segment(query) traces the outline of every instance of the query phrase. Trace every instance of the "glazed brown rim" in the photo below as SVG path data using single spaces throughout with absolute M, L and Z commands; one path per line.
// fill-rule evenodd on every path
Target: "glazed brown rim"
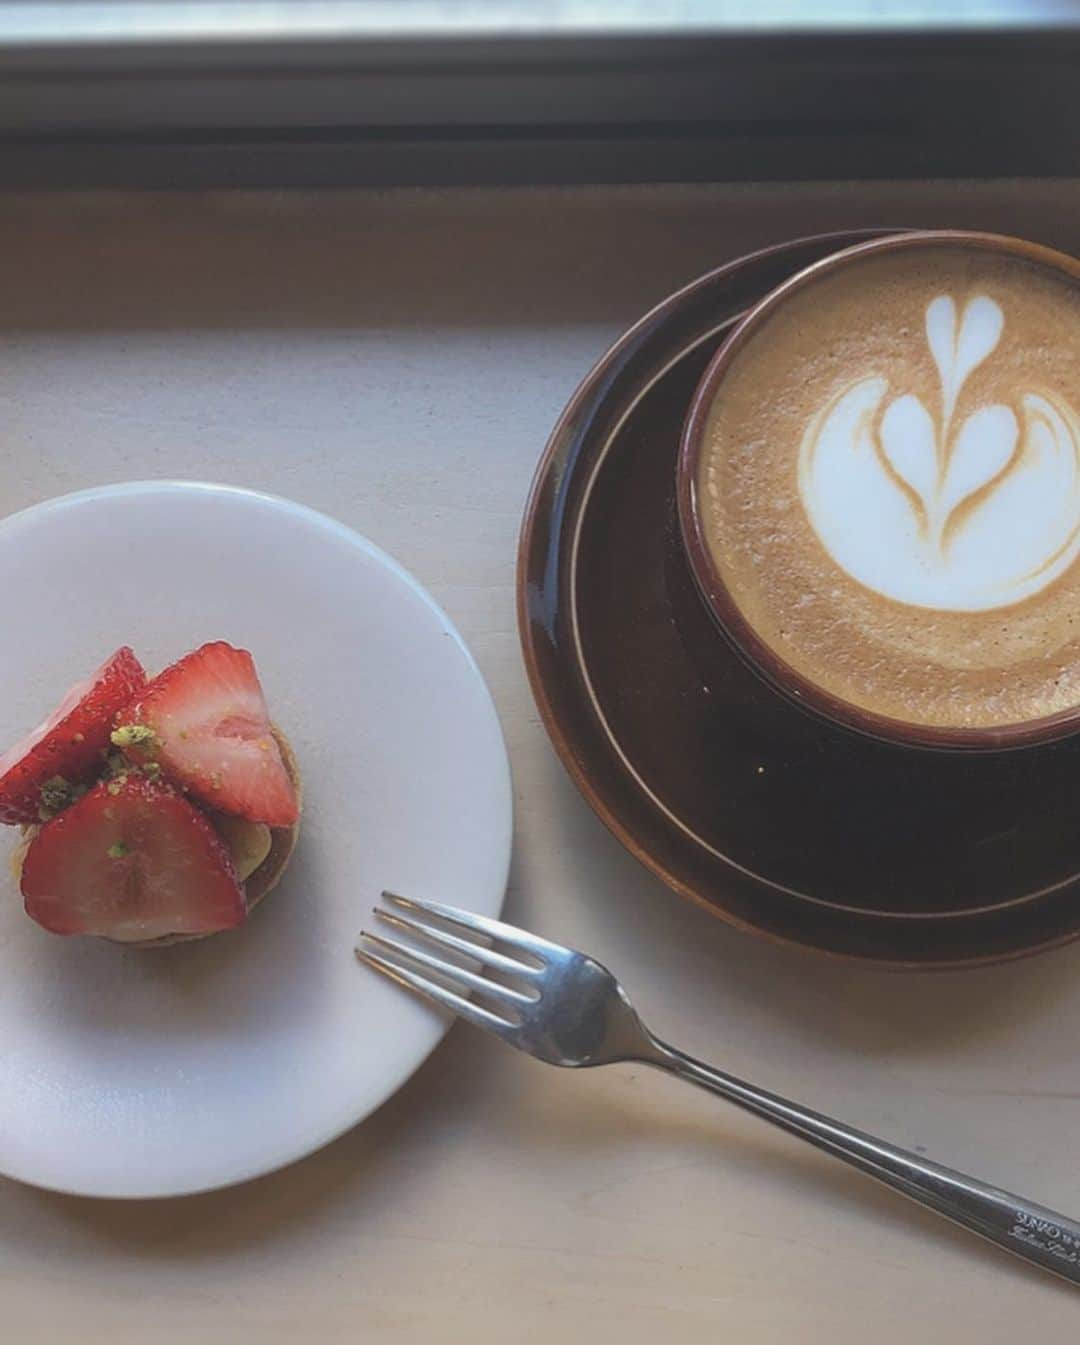
M 879 235 L 879 230 L 834 231 L 784 241 L 744 254 L 695 278 L 654 305 L 619 336 L 592 365 L 575 388 L 551 430 L 533 474 L 524 507 L 517 549 L 515 582 L 518 631 L 528 681 L 543 724 L 561 762 L 587 803 L 624 848 L 643 866 L 679 896 L 690 901 L 742 932 L 807 951 L 848 960 L 848 956 L 769 933 L 708 901 L 656 859 L 612 809 L 594 781 L 590 765 L 560 721 L 541 672 L 529 610 L 529 558 L 540 517 L 540 504 L 553 460 L 559 454 L 564 434 L 593 394 L 596 381 L 641 334 L 679 309 L 689 297 L 753 260 L 788 251 L 796 244 L 845 240 L 863 233 Z M 717 323 L 718 330 L 743 320 L 737 315 L 728 322 Z
M 1080 729 L 1080 706 L 1028 721 L 977 728 L 925 725 L 873 712 L 829 692 L 797 670 L 761 638 L 745 618 L 723 580 L 705 537 L 699 498 L 698 475 L 708 417 L 726 374 L 738 353 L 761 326 L 792 294 L 867 255 L 921 247 L 977 248 L 1023 258 L 1080 280 L 1080 261 L 1064 253 L 1022 239 L 983 232 L 951 230 L 920 230 L 894 234 L 845 248 L 806 267 L 772 290 L 741 319 L 711 360 L 695 392 L 683 430 L 678 457 L 676 493 L 680 531 L 691 575 L 718 631 L 757 675 L 789 700 L 835 724 L 878 739 L 906 746 L 941 750 L 998 751 L 1049 743 L 1066 737 Z

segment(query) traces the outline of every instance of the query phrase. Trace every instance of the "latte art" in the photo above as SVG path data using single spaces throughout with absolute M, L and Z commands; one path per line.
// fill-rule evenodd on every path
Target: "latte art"
M 1011 604 L 1045 587 L 1073 563 L 1080 549 L 1080 421 L 1065 398 L 1018 389 L 1012 403 L 987 402 L 955 415 L 965 381 L 996 349 L 1006 322 L 1001 306 L 986 294 L 970 299 L 959 314 L 953 297 L 939 294 L 925 308 L 925 333 L 940 382 L 940 401 L 932 410 L 913 392 L 892 396 L 887 376 L 865 376 L 833 397 L 806 430 L 799 452 L 799 492 L 809 518 L 827 551 L 855 580 L 896 601 L 941 609 L 976 611 Z
M 812 687 L 845 703 L 908 723 L 976 728 L 1021 723 L 1080 706 L 1080 281 L 1068 259 L 1059 267 L 990 246 L 933 242 L 901 249 L 864 251 L 783 295 L 751 321 L 729 355 L 705 421 L 697 475 L 701 533 L 727 597 L 761 643 Z

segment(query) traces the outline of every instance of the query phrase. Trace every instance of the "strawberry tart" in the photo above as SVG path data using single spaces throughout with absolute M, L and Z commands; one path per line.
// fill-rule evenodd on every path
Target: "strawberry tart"
M 130 648 L 120 648 L 92 676 L 72 688 L 51 717 L 0 757 L 0 822 L 22 828 L 22 840 L 12 860 L 28 916 L 53 933 L 93 935 L 131 946 L 157 946 L 237 928 L 279 879 L 297 842 L 302 787 L 296 761 L 284 734 L 272 723 L 251 654 L 220 641 L 202 645 L 151 680 Z

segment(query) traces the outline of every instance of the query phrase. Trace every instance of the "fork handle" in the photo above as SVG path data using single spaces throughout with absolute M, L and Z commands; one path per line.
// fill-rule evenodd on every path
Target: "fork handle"
M 1080 1286 L 1080 1224 L 1048 1209 L 892 1145 L 725 1074 L 654 1038 L 655 1054 L 642 1054 L 642 1061 L 671 1072 L 722 1097 L 839 1158 L 912 1199 L 1007 1250 Z

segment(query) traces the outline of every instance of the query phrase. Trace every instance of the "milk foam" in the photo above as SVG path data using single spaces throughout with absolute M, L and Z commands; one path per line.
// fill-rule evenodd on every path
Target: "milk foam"
M 870 254 L 792 294 L 748 335 L 731 361 L 708 415 L 698 486 L 705 538 L 731 598 L 763 642 L 815 684 L 849 702 L 910 722 L 976 726 L 1024 721 L 1080 704 L 1080 286 L 1064 271 L 981 247 L 929 245 L 886 254 Z
M 948 611 L 979 611 L 1012 604 L 1043 589 L 1070 566 L 1080 551 L 1080 422 L 1066 399 L 1010 387 L 1007 369 L 995 387 L 1012 398 L 969 407 L 957 423 L 956 406 L 968 377 L 995 352 L 1007 320 L 1001 306 L 990 295 L 978 294 L 959 311 L 951 295 L 936 295 L 925 309 L 925 333 L 940 382 L 940 403 L 931 409 L 918 396 L 902 390 L 903 371 L 887 371 L 859 379 L 832 399 L 806 429 L 799 451 L 799 493 L 815 531 L 832 558 L 857 581 L 893 600 Z

